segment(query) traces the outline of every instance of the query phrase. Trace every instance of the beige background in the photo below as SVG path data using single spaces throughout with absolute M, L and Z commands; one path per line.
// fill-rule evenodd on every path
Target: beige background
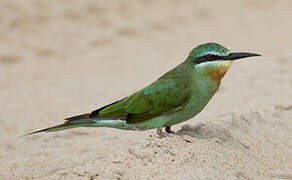
M 96 1 L 84 0 L 0 0 L 0 157 L 0 179 L 187 179 L 292 179 L 292 50 L 291 43 L 292 22 L 292 1 L 288 0 L 243 0 L 205 1 L 192 0 L 184 1 L 164 0 L 160 1 L 148 0 L 140 1 L 136 0 L 100 0 Z M 130 94 L 147 85 L 172 68 L 183 61 L 194 46 L 211 41 L 218 42 L 235 51 L 249 51 L 263 54 L 263 58 L 253 58 L 235 62 L 223 80 L 221 88 L 202 113 L 190 120 L 173 128 L 179 131 L 184 124 L 194 128 L 183 128 L 183 132 L 191 136 L 175 136 L 158 139 L 154 130 L 138 132 L 102 128 L 88 129 L 78 129 L 17 139 L 18 135 L 61 122 L 65 117 L 87 112 Z

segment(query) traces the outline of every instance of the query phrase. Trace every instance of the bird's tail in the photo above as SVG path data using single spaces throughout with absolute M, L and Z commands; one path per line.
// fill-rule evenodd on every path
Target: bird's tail
M 59 131 L 73 128 L 82 127 L 97 127 L 99 126 L 97 122 L 99 120 L 95 119 L 88 118 L 88 114 L 84 114 L 82 115 L 81 115 L 65 119 L 66 121 L 62 124 L 61 124 L 54 126 L 50 127 L 35 131 L 31 132 L 21 136 L 20 137 L 34 134 L 42 132 L 48 132 Z

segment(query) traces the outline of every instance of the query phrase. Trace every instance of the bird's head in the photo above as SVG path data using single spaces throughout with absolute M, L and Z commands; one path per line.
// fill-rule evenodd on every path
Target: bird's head
M 215 81 L 220 83 L 221 80 L 230 67 L 233 61 L 236 60 L 248 57 L 257 56 L 262 56 L 260 55 L 255 53 L 239 52 L 230 52 L 230 50 L 217 43 L 205 43 L 207 44 L 203 44 L 196 47 L 190 52 L 189 56 L 186 61 L 189 64 L 194 68 L 195 72 L 199 73 L 199 74 L 208 76 L 211 79 Z

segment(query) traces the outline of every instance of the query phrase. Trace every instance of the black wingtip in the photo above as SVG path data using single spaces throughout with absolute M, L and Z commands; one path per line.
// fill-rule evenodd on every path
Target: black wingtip
M 90 114 L 88 113 L 84 114 L 83 114 L 71 117 L 65 118 L 65 121 L 70 121 L 77 120 L 85 118 L 89 118 Z

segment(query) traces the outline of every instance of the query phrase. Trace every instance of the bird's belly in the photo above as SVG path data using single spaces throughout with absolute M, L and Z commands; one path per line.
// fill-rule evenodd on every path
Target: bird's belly
M 193 96 L 189 101 L 185 107 L 178 111 L 174 113 L 167 115 L 167 117 L 168 121 L 166 122 L 164 126 L 169 126 L 180 123 L 184 121 L 188 120 L 192 118 L 202 111 L 203 109 L 208 103 L 215 93 L 218 87 L 214 87 L 214 90 L 210 91 L 207 95 L 205 94 L 198 94 Z
M 197 106 L 195 106 L 191 103 L 189 103 L 183 108 L 179 111 L 168 115 L 167 116 L 168 121 L 166 122 L 164 126 L 169 126 L 180 123 L 184 121 L 188 120 L 197 115 L 202 109 Z

